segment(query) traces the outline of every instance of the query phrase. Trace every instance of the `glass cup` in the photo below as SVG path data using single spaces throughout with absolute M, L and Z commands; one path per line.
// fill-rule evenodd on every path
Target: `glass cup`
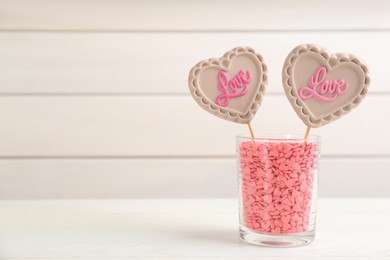
M 240 236 L 244 241 L 252 244 L 273 247 L 294 247 L 308 244 L 314 240 L 315 234 L 316 210 L 318 179 L 318 164 L 320 156 L 320 138 L 316 136 L 309 136 L 306 140 L 303 136 L 291 135 L 258 136 L 254 140 L 249 136 L 237 136 L 236 141 L 238 169 Z

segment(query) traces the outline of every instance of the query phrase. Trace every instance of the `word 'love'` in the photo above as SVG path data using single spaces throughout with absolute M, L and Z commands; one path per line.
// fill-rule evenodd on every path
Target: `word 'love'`
M 221 70 L 218 74 L 218 84 L 217 86 L 223 93 L 216 97 L 216 103 L 220 106 L 225 107 L 229 105 L 230 99 L 242 96 L 246 94 L 248 89 L 248 86 L 251 80 L 252 76 L 249 70 L 248 71 L 240 70 L 239 72 L 233 79 L 229 80 L 226 72 Z
M 349 88 L 349 84 L 345 83 L 344 79 L 336 80 L 325 80 L 327 75 L 327 69 L 323 66 L 316 71 L 315 75 L 311 77 L 310 86 L 304 86 L 299 89 L 299 95 L 302 100 L 307 100 L 313 97 L 325 102 L 330 102 L 334 101 L 337 97 L 346 93 Z

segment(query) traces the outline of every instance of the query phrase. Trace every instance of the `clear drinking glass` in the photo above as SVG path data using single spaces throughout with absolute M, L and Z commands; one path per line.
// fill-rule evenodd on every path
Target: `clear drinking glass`
M 302 136 L 292 135 L 256 136 L 255 140 L 248 136 L 236 136 L 238 171 L 239 209 L 240 227 L 240 237 L 245 241 L 252 244 L 273 247 L 292 247 L 305 245 L 313 241 L 315 236 L 316 209 L 318 180 L 318 164 L 320 156 L 320 138 L 316 136 L 310 136 L 306 139 Z

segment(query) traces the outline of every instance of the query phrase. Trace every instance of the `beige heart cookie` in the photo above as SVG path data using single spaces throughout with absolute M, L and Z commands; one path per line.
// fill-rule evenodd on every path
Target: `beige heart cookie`
M 251 121 L 261 104 L 268 79 L 267 74 L 267 68 L 263 61 L 262 56 L 256 53 L 252 48 L 244 47 L 238 47 L 225 53 L 223 57 L 218 59 L 215 58 L 201 61 L 192 68 L 189 74 L 189 86 L 191 94 L 197 103 L 203 108 L 209 112 L 221 118 L 238 123 L 247 123 Z
M 367 66 L 355 56 L 343 53 L 333 54 L 318 45 L 308 44 L 298 46 L 291 51 L 285 61 L 282 74 L 284 89 L 287 96 L 292 106 L 298 115 L 305 124 L 310 127 L 319 127 L 329 123 L 343 116 L 357 106 L 365 96 L 370 82 Z

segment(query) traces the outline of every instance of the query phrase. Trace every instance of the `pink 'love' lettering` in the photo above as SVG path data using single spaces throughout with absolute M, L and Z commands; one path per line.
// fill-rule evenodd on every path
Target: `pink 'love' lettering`
M 311 77 L 310 83 L 310 87 L 304 86 L 299 89 L 299 95 L 302 100 L 307 100 L 313 97 L 325 102 L 330 102 L 334 101 L 337 97 L 346 93 L 349 88 L 349 84 L 345 83 L 345 81 L 341 79 L 339 80 L 328 80 L 330 81 L 325 80 L 327 75 L 327 69 L 323 66 L 316 71 L 315 75 Z
M 248 89 L 248 86 L 251 80 L 252 76 L 249 70 L 248 71 L 240 70 L 239 72 L 233 79 L 229 80 L 226 72 L 221 70 L 218 74 L 218 84 L 217 86 L 223 93 L 219 95 L 216 99 L 216 103 L 220 106 L 226 107 L 230 104 L 230 99 L 242 96 L 246 94 Z

